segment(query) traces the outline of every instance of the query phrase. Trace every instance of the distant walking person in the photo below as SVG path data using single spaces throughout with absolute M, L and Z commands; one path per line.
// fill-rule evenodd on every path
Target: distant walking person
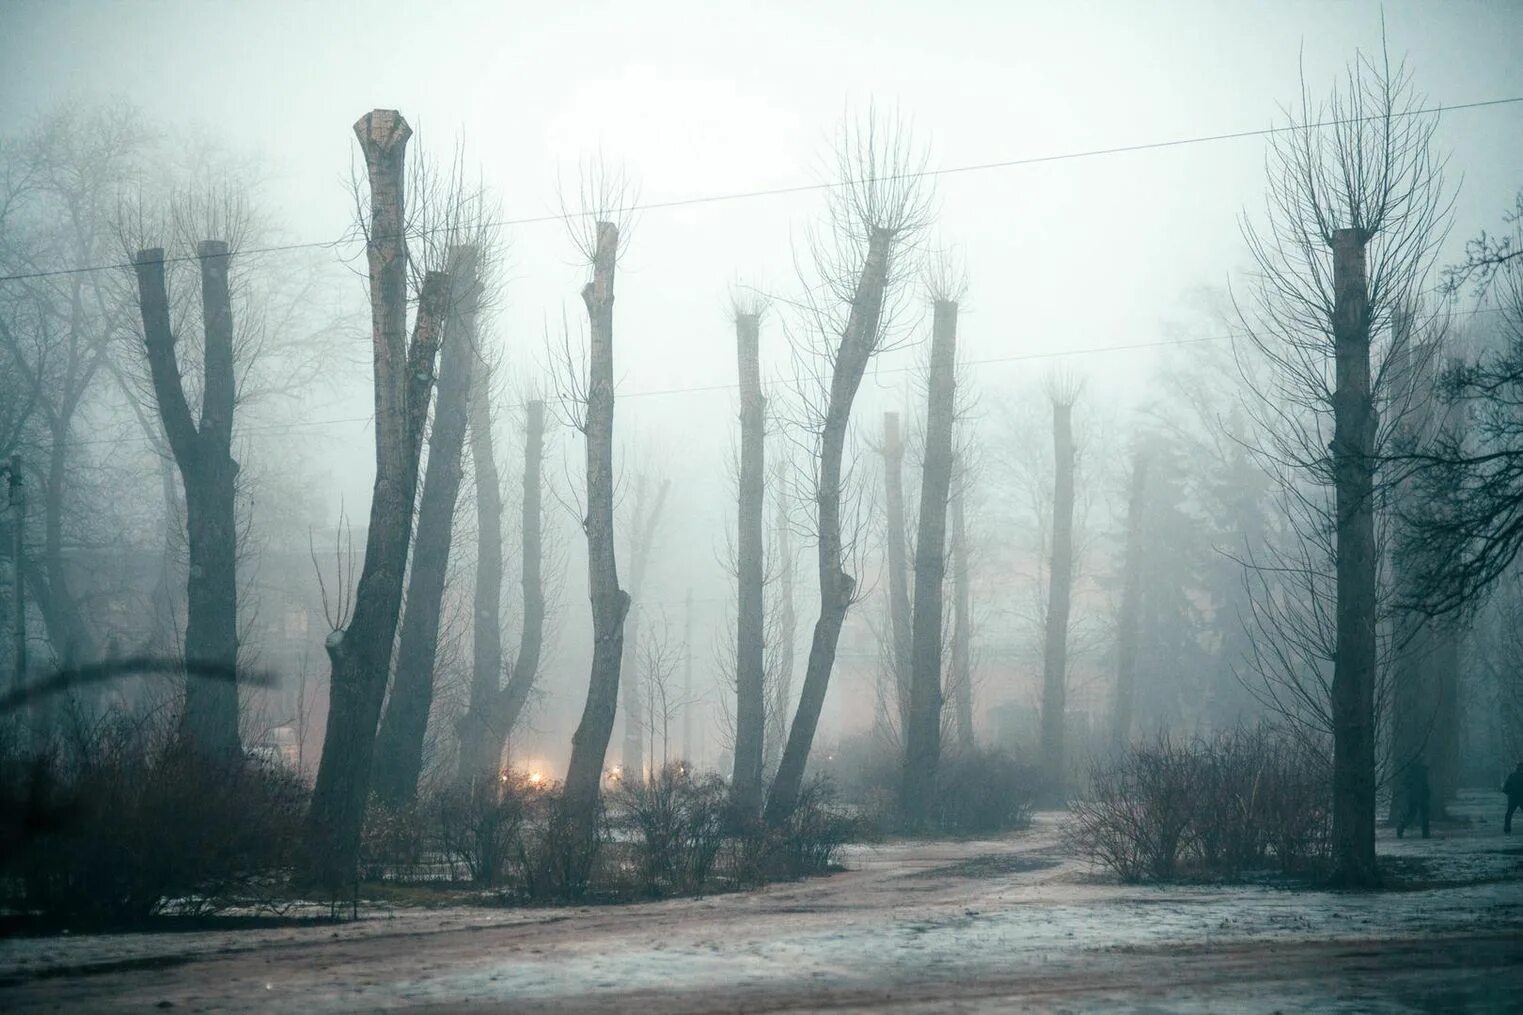
M 1514 771 L 1507 776 L 1503 788 L 1507 798 L 1507 807 L 1504 822 L 1504 834 L 1510 834 L 1511 830 L 1512 817 L 1515 810 L 1523 809 L 1523 761 L 1520 761 Z
M 1427 765 L 1420 759 L 1415 759 L 1407 768 L 1403 782 L 1406 798 L 1406 807 L 1403 816 L 1397 825 L 1396 835 L 1401 838 L 1407 826 L 1420 818 L 1422 837 L 1426 839 L 1430 837 L 1430 794 Z

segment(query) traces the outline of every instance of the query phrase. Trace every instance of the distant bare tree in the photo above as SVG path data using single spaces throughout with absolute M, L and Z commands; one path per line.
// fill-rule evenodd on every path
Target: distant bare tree
M 628 591 L 631 601 L 631 609 L 626 619 L 621 676 L 623 683 L 624 737 L 622 760 L 626 779 L 642 778 L 642 760 L 645 756 L 643 741 L 644 727 L 641 716 L 646 696 L 641 688 L 641 670 L 636 666 L 640 620 L 645 605 L 643 601 L 651 559 L 670 488 L 670 480 L 652 463 L 638 469 L 634 480 L 635 490 L 626 539 L 630 560 Z
M 732 799 L 738 812 L 747 816 L 759 814 L 763 800 L 763 771 L 766 730 L 766 679 L 765 546 L 764 542 L 766 401 L 762 389 L 759 349 L 761 308 L 753 302 L 734 308 L 740 388 L 740 456 L 738 482 L 736 705 Z
M 902 814 L 911 826 L 925 826 L 931 819 L 942 751 L 944 606 L 947 565 L 947 519 L 954 465 L 954 431 L 957 404 L 956 351 L 958 308 L 966 285 L 959 275 L 943 270 L 930 276 L 927 287 L 933 306 L 925 439 L 916 546 L 912 626 L 912 673 L 902 781 Z
M 894 718 L 901 735 L 909 728 L 911 703 L 912 629 L 909 576 L 907 559 L 908 535 L 904 502 L 903 471 L 904 445 L 898 412 L 884 412 L 882 450 L 884 468 L 886 565 L 889 612 L 888 660 L 892 669 L 895 698 Z
M 1071 414 L 1082 390 L 1082 382 L 1072 375 L 1056 373 L 1049 377 L 1045 391 L 1052 409 L 1055 473 L 1052 506 L 1052 532 L 1043 663 L 1043 689 L 1041 703 L 1041 744 L 1043 764 L 1053 787 L 1061 787 L 1065 780 L 1065 745 L 1068 633 L 1074 570 L 1073 525 L 1075 497 L 1074 482 L 1076 452 Z
M 905 276 L 909 253 L 930 216 L 930 195 L 922 173 L 925 163 L 903 125 L 884 120 L 871 111 L 863 120 L 847 124 L 837 151 L 838 186 L 832 191 L 830 240 L 814 244 L 815 265 L 826 284 L 822 289 L 807 289 L 810 299 L 800 343 L 829 366 L 815 390 L 800 384 L 810 459 L 815 468 L 814 485 L 821 608 L 806 668 L 799 706 L 764 810 L 769 824 L 783 821 L 795 809 L 833 666 L 842 625 L 856 593 L 856 580 L 846 572 L 842 520 L 843 468 L 852 405 L 869 361 L 882 344 L 892 315 L 893 295 Z

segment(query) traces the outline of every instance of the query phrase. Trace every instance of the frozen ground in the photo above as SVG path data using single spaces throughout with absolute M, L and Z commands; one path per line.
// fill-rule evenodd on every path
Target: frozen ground
M 1126 887 L 1107 882 L 1064 855 L 1056 836 L 1057 815 L 1042 815 L 1034 830 L 990 842 L 900 843 L 854 849 L 841 875 L 744 894 L 621 907 L 378 911 L 353 924 L 223 932 L 49 937 L 0 941 L 0 1010 L 372 1010 L 396 1007 L 675 1011 L 784 1009 L 1234 1011 L 1523 1011 L 1523 835 L 1503 838 L 1494 812 L 1488 822 L 1436 830 L 1434 840 L 1396 840 L 1382 830 L 1381 852 L 1408 888 L 1379 894 L 1297 892 L 1271 887 Z M 1473 798 L 1473 808 L 1496 812 L 1495 801 Z

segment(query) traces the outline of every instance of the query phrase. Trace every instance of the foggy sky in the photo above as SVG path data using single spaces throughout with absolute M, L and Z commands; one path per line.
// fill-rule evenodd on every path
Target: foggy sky
M 1381 4 L 1347 3 L 656 3 L 181 3 L 139 2 L 8 2 L 0 7 L 0 122 L 10 134 L 65 99 L 131 102 L 167 131 L 201 124 L 258 153 L 269 175 L 263 199 L 288 241 L 333 239 L 350 224 L 351 123 L 371 107 L 398 107 L 437 155 L 463 137 L 469 167 L 497 192 L 510 219 L 557 212 L 559 180 L 574 180 L 578 158 L 597 151 L 626 166 L 649 203 L 822 181 L 829 140 L 842 115 L 873 100 L 913 123 L 936 169 L 1269 127 L 1297 97 L 1302 66 L 1313 97 L 1322 97 L 1356 48 L 1379 46 Z M 1238 218 L 1262 209 L 1264 141 L 1254 138 L 944 176 L 936 181 L 940 211 L 933 237 L 959 250 L 971 276 L 960 338 L 967 361 L 1165 339 L 1197 286 L 1242 286 L 1246 259 Z M 734 429 L 734 348 L 726 291 L 737 278 L 794 297 L 793 247 L 823 211 L 822 194 L 802 193 L 648 211 L 638 217 L 618 286 L 616 355 L 623 435 L 664 455 L 674 481 L 672 513 L 687 520 L 669 555 L 723 595 L 717 562 L 732 496 L 716 478 Z M 1523 3 L 1385 3 L 1389 50 L 1410 60 L 1419 89 L 1443 105 L 1523 95 Z M 508 230 L 510 277 L 496 329 L 513 372 L 530 378 L 542 372 L 544 328 L 582 313 L 576 293 L 585 275 L 561 226 L 551 221 Z M 1510 204 L 1523 164 L 1523 105 L 1448 114 L 1436 134 L 1460 190 L 1445 262 Z M 331 502 L 368 503 L 369 425 L 345 422 L 312 431 L 333 453 Z M 1141 397 L 1155 351 L 1076 357 L 1096 401 L 1116 413 Z M 864 385 L 857 418 L 905 404 L 920 348 L 885 355 Z M 988 409 L 1046 367 L 1039 360 L 979 366 L 970 380 Z M 763 372 L 786 377 L 784 336 L 775 319 L 763 326 Z M 573 552 L 562 601 L 584 610 L 579 557 Z M 368 396 L 362 383 L 333 416 L 363 414 Z M 658 598 L 678 602 L 685 582 L 668 576 Z M 636 397 L 639 392 L 719 385 L 721 390 Z

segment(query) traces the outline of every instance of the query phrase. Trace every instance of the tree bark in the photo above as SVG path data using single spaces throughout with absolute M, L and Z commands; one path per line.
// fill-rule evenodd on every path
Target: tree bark
M 795 581 L 795 563 L 791 543 L 790 519 L 783 495 L 784 484 L 779 476 L 774 478 L 778 496 L 775 534 L 778 565 L 778 597 L 776 601 L 776 625 L 775 640 L 771 648 L 773 672 L 772 701 L 769 711 L 764 763 L 767 774 L 775 771 L 787 735 L 791 700 L 796 636 Z
M 1075 452 L 1072 433 L 1072 404 L 1055 399 L 1052 404 L 1055 460 L 1052 543 L 1044 654 L 1044 676 L 1041 712 L 1041 751 L 1046 774 L 1052 788 L 1060 794 L 1066 781 L 1065 756 L 1067 635 L 1071 605 L 1073 565 L 1073 529 Z
M 392 687 L 377 738 L 373 788 L 382 803 L 395 807 L 416 798 L 436 678 L 435 666 L 444 593 L 452 543 L 453 524 L 463 472 L 462 457 L 477 340 L 476 323 L 480 294 L 477 279 L 475 248 L 466 246 L 450 251 L 451 295 L 444 325 L 437 392 L 411 562 Z
M 364 561 L 355 594 L 353 614 L 346 627 L 331 634 L 325 644 L 331 663 L 330 700 L 321 760 L 306 823 L 306 877 L 334 891 L 355 878 L 360 832 L 369 791 L 376 729 L 389 675 L 412 527 L 421 446 L 443 317 L 448 307 L 450 287 L 447 272 L 429 272 L 425 278 L 411 341 L 407 337 L 407 286 L 403 188 L 405 147 L 411 131 L 395 110 L 375 110 L 354 126 L 366 159 L 372 195 L 367 249 L 372 317 L 375 402 L 376 466 Z
M 1117 673 L 1111 737 L 1113 750 L 1121 751 L 1129 744 L 1133 722 L 1136 671 L 1141 614 L 1141 578 L 1143 546 L 1142 541 L 1149 463 L 1144 453 L 1138 453 L 1134 459 L 1130 488 L 1123 568 L 1123 585 L 1117 639 Z
M 900 737 L 907 741 L 911 714 L 912 682 L 912 619 L 907 560 L 907 526 L 904 509 L 902 466 L 904 452 L 898 412 L 885 412 L 883 446 L 885 481 L 886 534 L 891 637 L 891 651 Z
M 974 746 L 971 646 L 972 623 L 971 608 L 971 566 L 965 514 L 966 491 L 968 476 L 960 461 L 954 458 L 954 484 L 950 504 L 952 520 L 951 549 L 954 570 L 953 575 L 954 612 L 950 680 L 954 689 L 959 746 L 964 750 L 971 750 Z
M 641 719 L 644 706 L 644 693 L 637 658 L 641 600 L 656 532 L 669 491 L 670 481 L 663 478 L 658 485 L 654 498 L 650 499 L 647 479 L 643 475 L 637 478 L 633 523 L 633 544 L 631 548 L 629 593 L 632 608 L 628 613 L 623 634 L 621 679 L 623 683 L 623 727 L 622 770 L 626 779 L 642 780 L 646 766 L 644 744 L 645 722 Z
M 765 400 L 762 393 L 759 363 L 759 318 L 753 314 L 740 314 L 736 321 L 741 407 L 741 429 L 738 509 L 737 682 L 736 728 L 732 799 L 738 812 L 750 818 L 760 813 L 763 791 L 762 781 L 766 715 L 764 642 L 765 638 L 763 513 L 764 509 L 764 436 Z
M 1335 881 L 1349 887 L 1375 886 L 1380 881 L 1375 852 L 1376 771 L 1375 766 L 1374 693 L 1376 665 L 1376 553 L 1373 500 L 1375 416 L 1370 377 L 1370 329 L 1365 261 L 1366 236 L 1358 229 L 1341 229 L 1333 232 L 1335 379 L 1332 453 L 1336 518 L 1336 647 L 1331 695 L 1334 742 L 1332 847 Z
M 488 418 L 484 409 L 473 420 L 473 457 L 477 463 L 478 511 L 483 543 L 477 571 L 477 654 L 468 713 L 462 724 L 459 780 L 463 785 L 497 777 L 508 738 L 521 715 L 536 680 L 541 656 L 545 618 L 545 603 L 542 577 L 542 470 L 544 435 L 544 402 L 537 400 L 527 403 L 521 530 L 523 623 L 517 655 L 506 684 L 501 682 L 502 666 L 498 615 L 501 579 L 501 504 Z M 484 384 L 477 396 L 485 399 Z
M 231 676 L 237 665 L 237 534 L 235 496 L 238 466 L 231 454 L 231 434 L 236 392 L 232 314 L 228 279 L 230 257 L 226 242 L 207 240 L 198 245 L 205 335 L 203 400 L 199 426 L 194 422 L 184 390 L 172 332 L 162 249 L 141 250 L 134 259 L 148 360 L 161 420 L 185 487 L 188 558 L 187 619 L 184 654 L 186 662 L 225 667 Z M 240 757 L 238 690 L 235 680 L 209 680 L 187 677 L 180 726 L 181 740 L 209 758 L 228 759 Z
M 598 222 L 593 280 L 581 291 L 590 319 L 589 370 L 585 426 L 587 489 L 587 514 L 583 522 L 587 538 L 594 645 L 585 710 L 572 739 L 572 752 L 563 791 L 564 812 L 574 835 L 589 845 L 595 837 L 603 767 L 617 709 L 625 622 L 631 597 L 619 587 L 614 543 L 612 458 L 614 414 L 613 299 L 619 233 L 614 223 Z
M 952 439 L 955 410 L 955 353 L 958 303 L 939 299 L 934 303 L 926 434 L 915 558 L 910 701 L 902 784 L 902 811 L 910 827 L 925 827 L 932 818 L 941 752 L 943 619 L 946 566 L 947 514 L 953 467 Z
M 851 408 L 876 343 L 887 282 L 893 233 L 881 228 L 872 231 L 847 320 L 835 358 L 830 393 L 820 436 L 819 467 L 816 493 L 819 580 L 821 609 L 815 628 L 798 706 L 764 812 L 764 820 L 773 826 L 781 823 L 795 810 L 802 788 L 808 757 L 823 706 L 844 619 L 856 587 L 855 579 L 845 572 L 841 524 L 841 506 L 843 458 Z

